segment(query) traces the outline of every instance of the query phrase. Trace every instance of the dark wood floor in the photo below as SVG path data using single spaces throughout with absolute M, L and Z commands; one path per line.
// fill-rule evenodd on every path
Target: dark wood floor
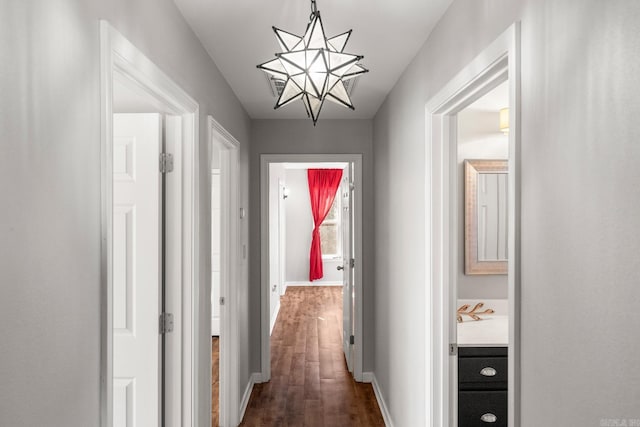
M 219 337 L 212 337 L 212 376 L 211 380 L 212 396 L 212 404 L 211 423 L 212 427 L 219 427 Z
M 371 384 L 356 383 L 347 369 L 341 343 L 342 317 L 342 287 L 289 287 L 282 299 L 280 312 L 271 339 L 271 382 L 254 386 L 242 426 L 251 427 L 277 426 L 281 427 L 324 426 L 329 427 L 368 426 L 385 426 Z

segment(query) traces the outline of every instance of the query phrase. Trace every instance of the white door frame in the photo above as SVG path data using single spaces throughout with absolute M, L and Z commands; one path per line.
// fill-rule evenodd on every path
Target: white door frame
M 221 173 L 221 224 L 220 243 L 221 265 L 220 296 L 226 299 L 220 310 L 220 373 L 219 379 L 220 425 L 226 427 L 239 425 L 240 412 L 238 391 L 239 361 L 238 347 L 239 337 L 237 319 L 237 284 L 239 284 L 242 259 L 240 237 L 240 224 L 239 195 L 240 191 L 239 156 L 240 143 L 211 116 L 207 117 L 209 170 L 211 170 L 211 154 L 215 143 L 219 145 L 221 157 L 220 167 Z M 211 188 L 211 174 L 209 174 L 209 188 Z M 212 300 L 210 294 L 207 301 Z
M 112 335 L 113 285 L 113 230 L 112 213 L 113 191 L 112 181 L 113 169 L 113 78 L 123 78 L 160 109 L 181 119 L 181 138 L 179 150 L 173 153 L 176 164 L 175 179 L 167 183 L 170 193 L 183 203 L 176 203 L 171 213 L 176 222 L 170 226 L 172 231 L 167 233 L 167 240 L 180 242 L 171 246 L 167 259 L 167 274 L 178 281 L 178 286 L 168 284 L 167 294 L 175 294 L 182 301 L 171 298 L 168 302 L 179 315 L 175 319 L 175 331 L 167 335 L 168 340 L 176 342 L 177 352 L 167 353 L 168 409 L 170 415 L 168 425 L 196 426 L 199 409 L 198 389 L 200 380 L 198 358 L 204 320 L 200 311 L 199 261 L 198 152 L 198 130 L 199 108 L 196 102 L 132 44 L 106 21 L 102 20 L 100 24 L 101 66 L 101 307 L 101 352 L 100 377 L 101 427 L 111 427 L 113 422 L 113 339 Z
M 512 25 L 436 94 L 426 105 L 426 165 L 430 165 L 431 172 L 426 179 L 426 205 L 430 207 L 426 220 L 426 256 L 431 261 L 428 283 L 430 291 L 428 295 L 426 324 L 430 335 L 430 349 L 427 353 L 427 401 L 431 402 L 431 427 L 453 427 L 452 421 L 458 417 L 452 411 L 455 398 L 452 394 L 453 381 L 456 376 L 454 363 L 456 356 L 449 356 L 449 345 L 456 343 L 455 313 L 456 291 L 453 281 L 456 272 L 451 269 L 456 252 L 457 223 L 455 219 L 456 169 L 454 165 L 457 150 L 456 131 L 456 114 L 508 78 L 509 82 L 509 193 L 509 242 L 508 293 L 509 303 L 508 388 L 508 426 L 519 427 L 520 403 L 520 168 L 520 27 L 518 22 Z
M 354 224 L 354 237 L 355 241 L 353 257 L 356 261 L 355 274 L 355 316 L 354 377 L 356 381 L 363 382 L 362 369 L 362 338 L 362 303 L 363 299 L 362 276 L 362 208 L 362 154 L 261 154 L 260 159 L 260 192 L 261 200 L 260 204 L 261 218 L 261 318 L 261 382 L 269 382 L 271 375 L 270 340 L 269 297 L 270 293 L 269 280 L 269 206 L 268 202 L 269 184 L 269 164 L 274 163 L 305 163 L 346 162 L 353 163 L 355 167 L 354 177 L 355 195 L 353 202 L 355 223 Z

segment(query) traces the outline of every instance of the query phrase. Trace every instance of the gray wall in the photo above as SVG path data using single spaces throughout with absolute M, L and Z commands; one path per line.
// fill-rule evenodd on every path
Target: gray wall
M 640 135 L 638 91 L 640 84 L 640 3 L 636 1 L 564 0 L 455 0 L 374 118 L 376 277 L 375 374 L 397 427 L 425 425 L 429 406 L 425 400 L 425 352 L 429 344 L 424 318 L 428 262 L 424 261 L 425 195 L 425 103 L 515 20 L 522 22 L 522 187 L 522 427 L 561 425 L 596 426 L 604 418 L 640 418 L 640 341 L 636 338 L 640 329 L 640 257 L 640 167 Z
M 464 233 L 465 215 L 465 202 L 464 161 L 468 159 L 508 159 L 508 137 L 498 130 L 499 117 L 498 113 L 465 109 L 458 114 L 458 132 L 457 136 L 458 148 L 458 196 L 458 234 L 457 293 L 459 299 L 507 299 L 508 295 L 507 275 L 465 275 L 465 237 Z
M 250 120 L 202 46 L 170 0 L 112 0 L 4 1 L 0 2 L 0 192 L 4 201 L 0 214 L 0 322 L 2 326 L 0 356 L 0 426 L 95 426 L 99 424 L 100 328 L 100 69 L 99 19 L 106 19 L 200 103 L 200 151 L 206 154 L 206 115 L 211 114 L 242 143 L 243 189 L 247 188 Z M 201 339 L 208 343 L 210 263 L 209 239 L 203 237 L 200 249 L 201 308 L 204 312 Z M 241 392 L 248 381 L 248 298 L 246 263 L 243 281 L 239 286 L 241 319 Z M 210 193 L 206 185 L 200 187 L 201 236 L 210 236 Z M 202 380 L 200 426 L 209 421 L 207 382 Z M 203 373 L 209 370 L 206 345 L 197 357 Z M 207 155 L 200 156 L 201 182 L 207 182 Z M 247 241 L 247 227 L 245 223 L 242 237 Z M 242 198 L 247 206 L 246 190 Z
M 260 216 L 260 154 L 363 154 L 363 208 L 365 212 L 363 227 L 363 242 L 364 250 L 362 264 L 363 271 L 364 313 L 363 347 L 364 352 L 363 371 L 370 371 L 373 367 L 373 329 L 374 309 L 373 286 L 373 214 L 373 169 L 372 124 L 371 120 L 320 120 L 315 128 L 310 120 L 253 120 L 251 128 L 250 182 L 250 209 L 252 213 L 250 220 L 250 292 L 251 368 L 253 372 L 261 371 L 260 352 L 261 333 L 260 326 Z
M 286 208 L 286 273 L 285 278 L 286 282 L 309 282 L 309 261 L 312 232 L 314 225 L 310 201 L 307 174 L 307 169 L 286 169 L 286 187 L 291 191 L 285 202 Z M 337 266 L 342 265 L 342 258 L 337 260 L 329 259 L 323 259 L 323 278 L 312 282 L 315 285 L 321 286 L 326 282 L 335 283 L 342 282 L 343 278 L 342 272 L 337 270 Z

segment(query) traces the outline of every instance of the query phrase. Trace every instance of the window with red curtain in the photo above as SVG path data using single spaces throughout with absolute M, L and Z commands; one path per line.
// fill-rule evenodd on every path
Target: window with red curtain
M 310 260 L 309 281 L 320 279 L 323 277 L 323 270 L 322 255 L 320 233 L 320 226 L 326 217 L 332 205 L 341 181 L 343 172 L 341 169 L 308 169 L 308 180 L 312 213 L 314 224 L 310 254 Z

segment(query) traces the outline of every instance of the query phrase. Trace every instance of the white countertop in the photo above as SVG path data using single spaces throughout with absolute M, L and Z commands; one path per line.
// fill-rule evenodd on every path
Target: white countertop
M 494 314 L 492 315 L 479 315 L 484 320 L 475 321 L 468 319 L 466 315 L 463 323 L 457 323 L 457 342 L 458 346 L 464 346 L 468 347 L 473 346 L 485 347 L 496 346 L 508 346 L 509 324 L 507 315 Z

